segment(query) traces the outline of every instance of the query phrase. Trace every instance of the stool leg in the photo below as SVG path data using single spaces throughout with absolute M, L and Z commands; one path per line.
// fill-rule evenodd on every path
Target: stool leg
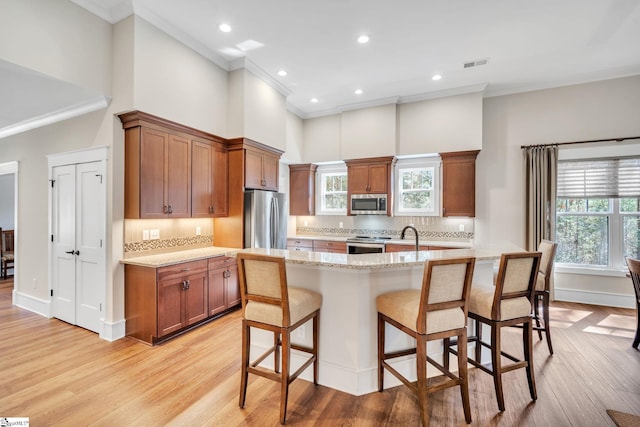
M 475 359 L 478 363 L 482 363 L 481 360 L 482 344 L 481 346 L 482 338 L 482 323 L 479 319 L 475 319 L 475 334 L 476 338 L 475 349 Z
M 472 421 L 471 416 L 469 394 L 468 383 L 467 350 L 467 331 L 465 327 L 462 332 L 458 337 L 458 374 L 461 382 L 460 387 L 461 395 L 466 422 L 471 423 Z M 447 360 L 449 355 L 446 352 Z M 449 342 L 449 339 L 445 340 Z
M 283 328 L 281 335 L 282 352 L 281 387 L 280 417 L 280 423 L 284 425 L 286 418 L 286 411 L 288 398 L 289 384 L 290 356 L 290 332 L 288 328 Z
M 638 349 L 638 348 L 640 344 L 640 303 L 639 301 L 637 308 L 637 315 L 636 313 L 637 319 L 637 328 L 634 340 L 632 346 L 634 348 Z
M 315 359 L 313 363 L 314 371 L 314 384 L 317 385 L 318 383 L 318 376 L 319 354 L 318 348 L 319 338 L 319 311 L 313 318 L 312 324 L 313 330 L 313 356 Z
M 429 427 L 429 399 L 427 385 L 427 373 L 426 375 L 427 368 L 426 364 L 427 359 L 426 350 L 427 342 L 423 335 L 418 335 L 416 339 L 416 352 L 417 374 L 417 393 L 420 412 L 420 416 L 423 427 Z
M 241 380 L 239 400 L 239 407 L 244 408 L 246 397 L 248 378 L 249 353 L 250 347 L 250 327 L 247 325 L 246 320 L 243 319 L 242 324 L 242 349 L 241 376 Z
M 276 332 L 274 332 L 274 348 L 275 346 L 274 355 L 274 372 L 279 374 L 280 370 L 279 371 L 280 363 L 280 333 Z
M 504 411 L 505 409 L 503 392 L 502 381 L 501 354 L 501 332 L 499 326 L 494 323 L 491 326 L 491 352 L 494 384 L 499 410 Z
M 378 325 L 377 329 L 378 341 L 378 388 L 379 392 L 382 392 L 384 388 L 383 384 L 384 380 L 384 373 L 383 362 L 384 358 L 385 338 L 385 323 L 380 313 L 378 313 Z
M 532 337 L 533 333 L 532 328 L 532 322 L 530 321 L 523 324 L 523 344 L 525 359 L 527 362 L 527 366 L 526 368 L 529 387 L 532 400 L 537 400 L 537 396 L 536 389 L 534 373 L 533 360 L 533 348 Z
M 450 342 L 450 338 L 444 338 L 443 341 L 443 366 L 448 372 L 450 369 L 450 346 L 451 348 Z M 458 340 L 458 345 L 459 347 L 460 343 Z
M 550 315 L 549 314 L 550 294 L 546 291 L 542 298 L 543 306 L 543 318 L 545 333 L 550 354 L 553 355 L 553 350 L 550 332 L 550 328 L 549 319 Z
M 534 316 L 536 324 L 539 340 L 542 340 L 542 332 L 541 327 L 539 310 L 540 298 L 541 295 L 536 293 L 534 296 L 534 305 L 533 303 L 534 311 Z M 546 330 L 547 325 L 545 321 L 544 326 Z M 544 304 L 543 302 L 543 306 L 544 308 Z

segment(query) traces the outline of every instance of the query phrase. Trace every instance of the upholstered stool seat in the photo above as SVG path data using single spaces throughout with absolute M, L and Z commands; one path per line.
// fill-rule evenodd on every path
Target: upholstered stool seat
M 281 383 L 280 400 L 280 423 L 285 424 L 289 385 L 308 367 L 313 363 L 313 378 L 316 385 L 318 378 L 318 343 L 319 313 L 323 298 L 319 293 L 304 289 L 288 286 L 284 257 L 242 253 L 237 256 L 243 314 L 241 382 L 239 402 L 240 408 L 245 406 L 249 372 Z M 250 363 L 251 327 L 274 332 L 274 345 L 263 354 Z M 291 332 L 311 320 L 313 329 L 311 347 L 291 343 Z M 310 357 L 291 375 L 290 370 L 291 349 L 304 353 Z M 268 369 L 259 365 L 267 358 L 273 354 L 273 369 Z M 282 352 L 282 359 L 280 364 L 280 352 Z
M 414 392 L 417 396 L 420 409 L 420 418 L 423 426 L 429 426 L 429 394 L 449 387 L 460 386 L 463 408 L 466 422 L 471 423 L 471 415 L 468 390 L 466 345 L 467 339 L 467 303 L 475 261 L 475 258 L 432 260 L 425 263 L 421 290 L 409 289 L 391 292 L 380 295 L 375 299 L 378 313 L 378 388 L 381 393 L 384 388 L 384 370 L 386 369 Z M 458 371 L 457 375 L 449 371 L 448 358 L 440 364 L 427 355 L 427 341 L 446 340 L 455 336 L 462 347 L 458 359 Z M 387 352 L 385 347 L 387 323 L 415 339 L 416 343 L 415 348 Z M 416 354 L 416 363 L 417 381 L 412 383 L 398 372 L 388 361 L 400 357 L 404 357 L 411 354 Z M 446 375 L 448 380 L 429 385 L 426 380 L 427 362 Z
M 495 287 L 479 284 L 474 284 L 469 299 L 469 311 L 489 319 L 491 318 L 495 294 Z M 531 310 L 531 303 L 529 299 L 525 297 L 520 297 L 511 299 L 500 301 L 500 319 L 495 320 L 508 320 L 529 315 Z

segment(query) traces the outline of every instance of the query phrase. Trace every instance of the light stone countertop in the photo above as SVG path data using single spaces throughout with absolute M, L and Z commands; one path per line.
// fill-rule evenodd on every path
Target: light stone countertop
M 419 245 L 426 245 L 456 248 L 472 248 L 473 244 L 469 241 L 457 241 L 435 240 L 424 240 L 419 240 Z M 287 239 L 306 240 L 320 240 L 333 241 L 346 242 L 347 239 L 354 237 L 353 235 L 344 236 L 330 235 L 314 235 L 309 234 L 305 235 L 298 235 L 288 236 Z M 385 243 L 398 244 L 403 244 L 411 246 L 415 245 L 415 239 L 411 236 L 404 239 L 384 239 Z
M 463 257 L 475 257 L 477 261 L 494 261 L 500 258 L 502 253 L 513 252 L 520 252 L 524 250 L 512 244 L 504 244 L 486 248 L 457 249 L 424 251 L 409 251 L 388 253 L 351 255 L 334 253 L 295 251 L 256 248 L 250 249 L 244 249 L 238 252 L 272 255 L 285 257 L 287 263 L 313 266 L 365 270 L 407 267 L 411 267 L 422 264 L 427 260 L 436 259 L 447 259 Z
M 156 268 L 181 263 L 222 256 L 231 256 L 240 250 L 236 248 L 216 247 L 206 247 L 194 249 L 174 251 L 158 254 L 127 258 L 120 260 L 120 263 L 125 264 Z

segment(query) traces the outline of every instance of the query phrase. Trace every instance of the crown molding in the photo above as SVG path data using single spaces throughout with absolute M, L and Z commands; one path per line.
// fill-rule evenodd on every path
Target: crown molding
M 263 69 L 246 57 L 242 57 L 234 60 L 229 63 L 229 71 L 232 71 L 240 69 L 244 69 L 250 72 L 260 79 L 286 98 L 287 97 L 292 94 L 292 90 L 271 76 Z
M 109 105 L 111 98 L 103 96 L 98 96 L 62 109 L 57 110 L 43 115 L 28 119 L 23 121 L 0 129 L 0 139 L 40 127 L 48 125 L 82 115 L 105 108 Z
M 391 104 L 397 104 L 400 98 L 396 96 L 394 97 L 380 98 L 367 101 L 339 106 L 337 108 L 340 112 L 344 112 L 359 109 L 369 108 Z
M 114 24 L 133 14 L 133 0 L 123 0 L 116 2 L 114 6 L 109 7 L 101 6 L 98 2 L 89 0 L 71 0 L 72 2 L 109 23 Z
M 436 91 L 400 97 L 399 104 L 403 104 L 428 100 L 472 93 L 483 92 L 487 89 L 489 83 L 482 83 L 480 84 L 458 87 Z

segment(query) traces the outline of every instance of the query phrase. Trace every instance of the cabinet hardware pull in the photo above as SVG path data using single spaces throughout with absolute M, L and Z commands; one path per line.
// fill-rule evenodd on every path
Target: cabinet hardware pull
M 170 205 L 168 205 L 168 214 L 172 214 L 173 213 L 172 208 L 172 206 Z
M 182 281 L 182 289 L 185 290 L 186 290 L 186 281 Z
M 188 280 L 186 280 L 186 289 L 189 289 L 190 285 L 190 281 Z
M 168 213 L 168 210 L 166 205 L 163 205 L 163 213 L 166 214 Z
M 185 272 L 190 270 L 190 268 L 183 268 L 181 271 Z

